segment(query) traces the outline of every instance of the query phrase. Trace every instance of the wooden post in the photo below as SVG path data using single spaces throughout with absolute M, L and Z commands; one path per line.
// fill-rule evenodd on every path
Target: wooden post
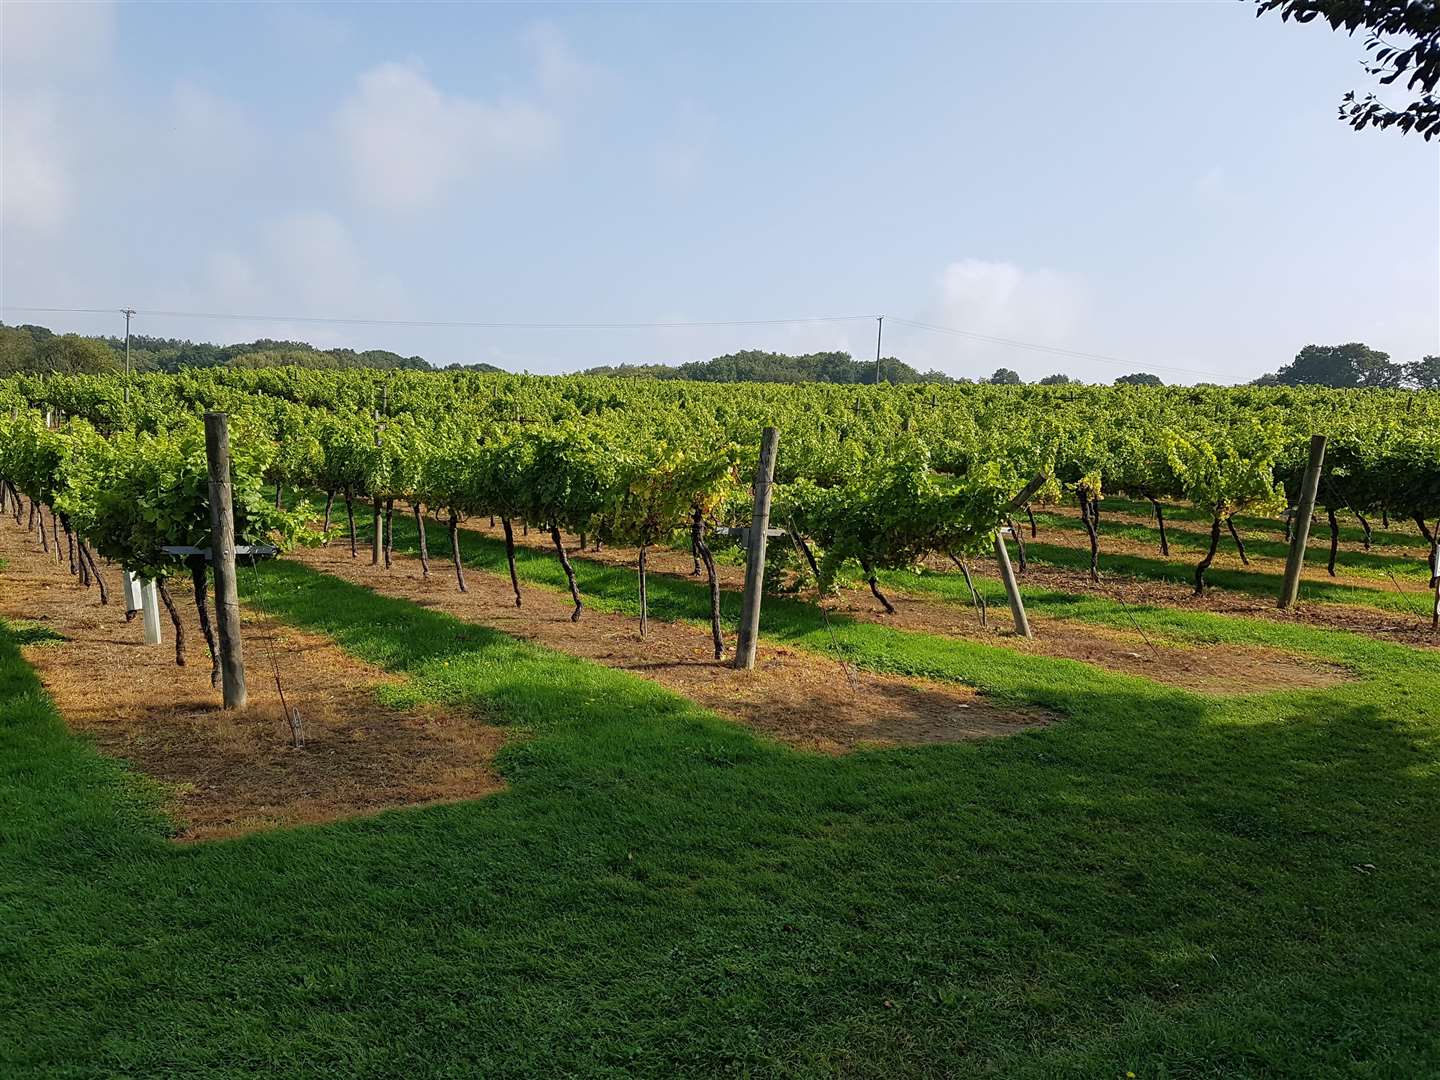
M 739 625 L 734 667 L 739 670 L 750 670 L 754 668 L 759 621 L 774 468 L 779 431 L 773 427 L 763 429 L 759 461 L 756 477 L 752 521 L 747 540 L 747 556 L 741 620 Z
M 1436 524 L 1432 534 L 1432 546 L 1429 561 L 1429 565 L 1431 576 L 1431 585 L 1434 591 L 1432 611 L 1432 630 L 1440 630 L 1440 518 L 1437 518 Z
M 158 645 L 162 643 L 158 592 L 155 580 L 149 579 L 142 582 L 142 612 L 145 643 L 149 645 Z
M 997 531 L 994 538 L 997 561 L 1010 605 L 1016 633 L 1028 639 L 1032 636 L 1023 602 L 1009 557 L 1002 532 Z
M 204 416 L 212 530 L 211 543 L 224 705 L 226 709 L 244 708 L 247 699 L 241 638 L 235 560 L 235 542 L 227 414 L 208 412 Z
M 1291 607 L 1298 597 L 1298 590 L 1323 463 L 1327 436 L 1316 434 L 1311 439 L 1308 464 L 1303 479 L 1278 606 L 1281 610 Z

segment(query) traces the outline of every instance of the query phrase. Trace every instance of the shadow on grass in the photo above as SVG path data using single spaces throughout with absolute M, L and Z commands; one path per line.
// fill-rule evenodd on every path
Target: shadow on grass
M 641 679 L 553 653 L 283 562 L 249 582 L 247 601 L 406 677 L 398 692 L 462 706 L 525 731 L 500 759 L 510 789 L 486 800 L 172 850 L 119 811 L 120 773 L 66 734 L 10 641 L 0 642 L 0 897 L 23 917 L 0 934 L 10 1075 L 583 1075 L 925 1076 L 971 1072 L 1023 1077 L 1180 1074 L 1200 1060 L 1213 1075 L 1339 1076 L 1363 1061 L 1396 1075 L 1423 1075 L 1433 1063 L 1433 989 L 1436 972 L 1439 678 L 1415 679 L 1403 704 L 1377 684 L 1235 702 L 1210 701 L 1023 658 L 978 673 L 982 687 L 1060 705 L 1070 721 L 1009 739 L 818 758 L 768 743 Z

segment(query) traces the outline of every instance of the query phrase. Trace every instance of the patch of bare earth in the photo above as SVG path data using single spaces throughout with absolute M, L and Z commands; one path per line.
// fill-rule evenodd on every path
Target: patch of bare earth
M 218 691 L 210 688 L 210 660 L 203 641 L 188 579 L 172 581 L 172 593 L 186 630 L 188 666 L 176 667 L 173 633 L 168 617 L 162 619 L 163 645 L 145 646 L 141 618 L 125 623 L 118 567 L 101 567 L 112 596 L 107 607 L 11 521 L 0 523 L 0 616 L 37 623 L 69 640 L 26 646 L 24 651 L 69 727 L 90 737 L 103 752 L 123 759 L 169 788 L 182 840 L 214 839 L 272 827 L 322 822 L 389 808 L 477 798 L 503 786 L 491 766 L 503 733 L 466 717 L 437 710 L 398 711 L 378 704 L 374 689 L 392 677 L 351 657 L 322 637 L 304 633 L 242 607 L 249 703 L 243 711 L 223 712 Z M 300 713 L 305 745 L 295 748 L 275 686 L 272 656 L 278 664 L 286 702 Z
M 1054 715 L 1041 709 L 997 704 L 965 686 L 845 670 L 838 662 L 806 652 L 761 644 L 754 672 L 740 672 L 715 659 L 708 628 L 651 619 L 643 641 L 633 618 L 588 609 L 576 624 L 568 594 L 522 584 L 523 607 L 517 610 L 508 577 L 466 568 L 467 593 L 459 593 L 449 562 L 436 560 L 429 579 L 424 579 L 418 559 L 396 556 L 392 570 L 371 566 L 366 552 L 353 559 L 344 543 L 291 555 L 315 568 L 372 589 L 496 629 L 525 640 L 650 679 L 714 711 L 800 747 L 835 754 L 863 745 L 900 745 L 956 741 L 1013 733 L 1053 722 Z
M 853 592 L 825 605 L 832 611 L 904 629 L 999 644 L 1026 654 L 1077 660 L 1119 673 L 1139 676 L 1168 685 L 1210 694 L 1241 694 L 1332 686 L 1349 678 L 1346 669 L 1272 648 L 1217 644 L 1190 646 L 1159 640 L 1155 636 L 1031 615 L 1032 638 L 1027 640 L 1011 632 L 1008 608 L 990 609 L 987 627 L 981 627 L 972 613 L 946 604 L 893 596 L 897 611 L 890 616 L 866 604 L 867 598 Z
M 1327 686 L 1348 678 L 1346 670 L 1276 649 L 1216 644 L 1194 647 L 1159 640 L 1155 637 L 1035 615 L 1029 617 L 1035 637 L 1027 641 L 1010 632 L 1009 609 L 991 609 L 988 627 L 980 628 L 971 610 L 944 601 L 893 593 L 897 614 L 888 616 L 864 589 L 851 589 L 824 603 L 827 609 L 850 617 L 916 631 L 988 642 L 1031 654 L 1078 660 L 1124 674 L 1138 675 L 1169 685 L 1210 693 L 1229 694 Z M 1031 581 L 1067 591 L 1097 593 L 1132 604 L 1156 603 L 1171 606 L 1261 614 L 1262 604 L 1242 595 L 1210 593 L 1195 599 L 1187 589 L 1161 582 L 1103 580 L 1098 586 L 1083 572 L 1033 565 L 1021 577 L 1021 588 Z M 691 577 L 692 559 L 686 552 L 657 547 L 647 557 L 651 572 Z M 571 556 L 634 568 L 635 549 L 616 547 L 581 552 L 572 541 L 566 545 Z M 743 583 L 743 567 L 718 567 L 722 588 L 738 590 Z M 1378 622 L 1372 632 L 1414 638 L 1396 617 L 1388 622 Z M 1370 611 L 1325 604 L 1338 619 L 1350 615 L 1368 627 Z M 1306 605 L 1290 618 L 1327 625 L 1316 605 Z M 536 532 L 524 538 L 517 533 L 516 542 L 539 550 L 552 549 Z M 482 521 L 468 526 L 472 531 L 497 537 Z M 1285 618 L 1271 604 L 1262 614 Z
M 1019 578 L 1022 591 L 1029 584 L 1081 595 L 1099 595 L 1131 605 L 1152 605 L 1305 625 L 1326 629 L 1347 631 L 1410 646 L 1440 648 L 1440 635 L 1430 628 L 1428 619 L 1417 613 L 1412 615 L 1347 604 L 1322 603 L 1304 600 L 1304 586 L 1302 581 L 1300 604 L 1282 612 L 1272 598 L 1208 588 L 1203 596 L 1195 596 L 1191 587 L 1178 583 L 1136 578 L 1101 571 L 1101 582 L 1091 582 L 1087 571 L 1033 564 Z M 1416 597 L 1417 609 L 1424 597 Z
M 1167 562 L 1183 575 L 1190 576 L 1202 553 L 1174 546 L 1174 529 L 1197 529 L 1193 521 L 1172 524 L 1172 553 L 1169 557 L 1160 554 L 1158 529 L 1141 515 L 1102 509 L 1098 538 L 1100 567 L 1104 570 L 1106 554 L 1135 556 Z M 1425 579 L 1407 575 L 1403 564 L 1410 559 L 1416 567 L 1424 566 L 1429 551 L 1413 546 L 1388 545 L 1374 547 L 1370 554 L 1395 558 L 1398 571 L 1394 580 L 1348 572 L 1343 563 L 1337 563 L 1337 573 L 1332 577 L 1322 569 L 1329 550 L 1329 531 L 1321 523 L 1312 530 L 1307 547 L 1307 568 L 1312 568 L 1320 560 L 1320 581 L 1383 593 L 1397 591 L 1417 594 L 1417 604 L 1429 593 Z M 1284 541 L 1283 527 L 1273 532 L 1241 531 L 1242 540 L 1247 542 L 1248 565 L 1242 560 L 1228 532 L 1224 532 L 1212 567 L 1218 570 L 1236 570 L 1275 575 L 1277 596 L 1285 565 L 1285 559 L 1248 550 L 1250 539 Z M 1068 507 L 1045 507 L 1044 512 L 1070 518 L 1074 527 L 1058 528 L 1041 524 L 1035 538 L 1021 518 L 1015 524 L 1024 531 L 1024 539 L 1089 553 L 1089 540 L 1079 522 L 1078 510 Z M 1153 543 L 1105 531 L 1108 520 L 1127 525 L 1145 525 L 1154 531 Z M 1340 553 L 1359 549 L 1359 545 L 1342 543 Z

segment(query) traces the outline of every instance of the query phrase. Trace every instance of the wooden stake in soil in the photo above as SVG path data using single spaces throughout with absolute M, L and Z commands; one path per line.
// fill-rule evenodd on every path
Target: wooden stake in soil
M 775 461 L 778 442 L 778 429 L 767 426 L 763 431 L 756 478 L 752 522 L 748 537 L 746 568 L 741 618 L 738 630 L 734 668 L 750 671 L 754 666 L 760 614 L 767 537 Z
M 1002 533 L 997 531 L 994 538 L 995 550 L 1002 581 L 1005 587 L 1011 610 L 1016 633 L 1028 639 L 1032 636 L 1023 602 Z
M 205 416 L 206 442 L 211 518 L 212 562 L 215 580 L 216 608 L 223 689 L 223 702 L 226 709 L 244 708 L 247 699 L 241 637 L 235 558 L 235 539 L 227 414 L 207 412 Z
M 422 578 L 428 579 L 430 570 L 429 565 L 427 537 L 425 524 L 420 503 L 416 501 L 412 506 L 417 528 L 419 547 L 419 556 L 422 567 Z
M 1292 607 L 1296 600 L 1324 458 L 1326 442 L 1325 435 L 1312 435 L 1308 463 L 1302 484 L 1278 607 L 1283 610 Z

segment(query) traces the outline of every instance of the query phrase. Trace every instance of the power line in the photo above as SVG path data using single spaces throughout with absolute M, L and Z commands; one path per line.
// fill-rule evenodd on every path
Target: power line
M 783 325 L 883 320 L 886 316 L 852 314 L 728 320 L 690 320 L 618 322 L 567 322 L 392 319 L 164 310 L 0 305 L 0 310 L 33 313 L 88 314 L 125 314 L 138 317 L 183 318 L 260 322 L 465 329 L 594 330 L 623 330 Z M 892 322 L 923 330 L 1019 349 L 1128 367 L 1146 367 L 1173 373 L 1224 379 L 1230 377 L 1219 372 L 1152 363 L 1140 365 L 1117 357 L 991 335 L 889 315 Z
M 960 329 L 891 316 L 891 321 L 912 327 L 969 339 L 1072 358 L 1086 359 L 1128 367 L 1148 367 L 1170 372 L 1227 378 L 1223 373 L 1151 363 L 1141 364 L 1105 354 L 1098 354 L 1031 342 L 994 336 Z
M 510 329 L 638 329 L 770 325 L 871 320 L 873 315 L 833 315 L 760 319 L 633 322 L 539 322 L 415 320 L 177 311 L 134 309 L 132 315 L 153 317 L 215 319 L 240 321 L 449 328 Z M 41 313 L 94 314 L 112 314 L 120 309 L 102 308 L 74 308 L 3 305 L 0 310 Z

